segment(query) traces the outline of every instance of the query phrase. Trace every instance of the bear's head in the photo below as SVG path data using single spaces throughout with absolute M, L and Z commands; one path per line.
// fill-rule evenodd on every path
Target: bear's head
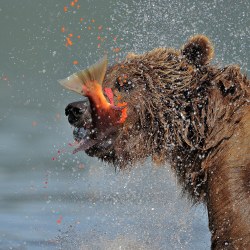
M 121 167 L 133 164 L 150 156 L 157 162 L 166 161 L 176 143 L 185 143 L 191 147 L 199 146 L 200 138 L 197 138 L 192 128 L 191 112 L 195 112 L 189 104 L 199 98 L 200 105 L 206 100 L 202 100 L 205 90 L 200 89 L 200 82 L 207 73 L 206 69 L 213 56 L 213 47 L 208 38 L 203 35 L 195 35 L 179 50 L 158 48 L 141 55 L 129 53 L 125 60 L 112 66 L 107 67 L 107 58 L 105 57 L 98 63 L 85 70 L 78 72 L 59 82 L 65 87 L 87 97 L 86 100 L 72 103 L 66 107 L 65 112 L 68 117 L 69 123 L 74 126 L 74 138 L 79 144 L 75 151 L 85 151 L 88 155 L 97 157 Z

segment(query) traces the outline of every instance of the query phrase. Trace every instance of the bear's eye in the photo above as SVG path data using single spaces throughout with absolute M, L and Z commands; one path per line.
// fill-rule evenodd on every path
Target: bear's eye
M 134 85 L 132 83 L 127 77 L 126 75 L 122 77 L 118 77 L 116 80 L 115 84 L 115 88 L 120 92 L 129 92 L 132 88 L 133 90 Z

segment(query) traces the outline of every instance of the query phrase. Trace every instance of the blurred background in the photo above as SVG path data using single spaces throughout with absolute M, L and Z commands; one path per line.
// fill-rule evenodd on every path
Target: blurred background
M 108 53 L 109 63 L 121 60 L 129 52 L 141 53 L 160 46 L 180 48 L 190 36 L 199 33 L 205 34 L 213 41 L 215 48 L 215 58 L 212 62 L 221 66 L 228 64 L 238 64 L 249 77 L 250 41 L 250 2 L 246 0 L 233 1 L 227 0 L 148 0 L 144 1 L 128 0 L 65 0 L 55 1 L 13 0 L 0 2 L 0 189 L 0 249 L 210 249 L 210 234 L 208 229 L 207 212 L 203 205 L 194 206 L 183 196 L 169 167 L 153 167 L 149 159 L 143 166 L 137 166 L 131 171 L 121 172 L 81 153 L 72 155 L 72 130 L 64 115 L 64 108 L 70 102 L 80 100 L 81 97 L 62 89 L 56 81 L 97 61 L 104 53 Z

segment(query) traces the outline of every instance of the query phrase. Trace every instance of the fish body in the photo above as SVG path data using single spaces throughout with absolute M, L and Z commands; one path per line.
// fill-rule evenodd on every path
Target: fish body
M 107 69 L 107 65 L 108 63 L 106 55 L 104 58 L 97 63 L 86 69 L 73 74 L 66 78 L 58 81 L 64 88 L 68 89 L 88 98 L 90 105 L 90 109 L 87 110 L 84 106 L 84 102 L 79 102 L 76 104 L 69 105 L 66 109 L 66 113 L 69 117 L 69 121 L 72 121 L 72 125 L 78 129 L 74 131 L 74 136 L 79 145 L 73 152 L 74 153 L 91 148 L 97 144 L 105 143 L 109 137 L 117 131 L 126 120 L 127 116 L 127 103 L 118 103 L 116 107 L 114 104 L 112 89 L 106 88 L 104 91 L 109 100 L 107 100 L 104 94 L 102 86 Z M 79 115 L 75 114 L 77 110 L 83 120 L 82 123 L 82 129 L 80 129 L 79 124 L 75 125 L 74 120 L 79 121 Z M 88 122 L 91 115 L 91 124 Z M 89 125 L 84 128 L 85 123 Z
M 113 94 L 111 89 L 105 91 L 109 94 L 110 103 L 106 98 L 103 91 L 102 85 L 107 69 L 108 60 L 107 62 L 107 56 L 104 56 L 102 60 L 88 68 L 89 69 L 82 70 L 62 80 L 59 80 L 59 83 L 64 87 L 70 90 L 87 97 L 90 102 L 92 113 L 93 126 L 100 131 L 104 131 L 110 126 L 116 126 L 120 124 L 125 122 L 127 116 L 126 113 L 126 103 L 121 103 L 115 106 L 111 98 Z

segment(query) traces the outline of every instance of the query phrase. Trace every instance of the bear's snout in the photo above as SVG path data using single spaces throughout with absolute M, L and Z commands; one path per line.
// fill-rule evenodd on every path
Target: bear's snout
M 69 103 L 65 109 L 65 114 L 68 118 L 68 122 L 73 126 L 79 128 L 88 128 L 91 123 L 91 117 L 89 105 L 88 101 L 79 101 L 77 102 Z

